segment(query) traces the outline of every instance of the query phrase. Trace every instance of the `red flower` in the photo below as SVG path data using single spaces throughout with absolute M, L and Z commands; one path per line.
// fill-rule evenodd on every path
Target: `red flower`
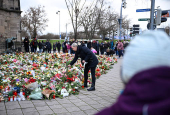
M 75 89 L 72 90 L 75 91 Z
M 84 86 L 81 87 L 84 89 Z
M 33 83 L 36 82 L 36 79 L 29 79 L 28 83 L 29 82 Z

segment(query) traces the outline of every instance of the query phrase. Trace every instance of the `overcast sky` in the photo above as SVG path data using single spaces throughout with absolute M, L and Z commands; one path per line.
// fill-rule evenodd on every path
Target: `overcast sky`
M 59 32 L 59 17 L 56 13 L 59 9 L 61 13 L 60 17 L 61 19 L 61 32 L 66 32 L 66 23 L 71 23 L 67 8 L 65 2 L 65 0 L 21 0 L 21 9 L 23 12 L 27 10 L 28 8 L 32 6 L 36 6 L 40 5 L 45 6 L 45 8 L 47 15 L 48 20 L 49 18 L 48 26 L 44 32 L 43 30 L 43 34 L 50 33 L 58 34 Z M 146 12 L 136 13 L 136 9 L 141 9 L 150 8 L 151 5 L 150 1 L 152 0 L 126 0 L 127 4 L 127 8 L 125 9 L 123 9 L 123 15 L 127 15 L 129 19 L 131 19 L 132 20 L 131 25 L 136 24 L 140 24 L 140 28 L 141 26 L 142 30 L 145 30 L 148 22 L 140 22 L 139 23 L 138 18 L 149 18 L 150 16 L 150 12 Z M 156 2 L 155 8 L 157 8 L 157 6 L 160 6 L 162 10 L 170 10 L 170 0 L 155 0 Z M 120 11 L 121 0 L 106 0 L 109 5 L 111 5 L 112 9 L 113 10 L 119 13 Z M 162 23 L 160 27 L 170 26 L 170 17 L 167 22 L 163 23 Z M 68 32 L 73 31 L 72 26 L 71 24 L 68 24 Z M 93 0 L 89 0 L 91 1 Z

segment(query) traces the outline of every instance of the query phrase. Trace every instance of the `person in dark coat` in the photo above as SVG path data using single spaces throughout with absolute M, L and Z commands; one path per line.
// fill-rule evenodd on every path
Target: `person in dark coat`
M 24 42 L 25 52 L 29 52 L 29 41 L 28 37 L 25 37 Z
M 116 56 L 119 55 L 117 48 L 118 44 L 117 40 L 116 42 L 115 51 L 116 52 Z
M 76 62 L 79 57 L 81 58 L 82 65 L 83 64 L 85 64 L 84 75 L 84 87 L 87 87 L 88 73 L 88 71 L 91 69 L 92 80 L 92 84 L 90 88 L 86 90 L 90 91 L 94 91 L 95 89 L 95 73 L 96 67 L 98 63 L 98 60 L 96 56 L 95 57 L 95 53 L 94 55 L 90 49 L 89 49 L 84 45 L 82 46 L 81 44 L 79 47 L 77 43 L 73 43 L 72 46 L 72 48 L 75 52 L 75 56 L 73 60 L 71 61 L 70 65 L 72 65 Z
M 90 50 L 92 46 L 91 44 L 91 41 L 88 41 L 87 46 Z
M 37 47 L 38 43 L 35 37 L 34 37 L 30 45 L 31 47 L 32 52 L 36 52 L 37 51 Z
M 104 47 L 104 51 L 105 53 L 108 48 L 108 44 L 105 40 Z
M 57 44 L 53 43 L 53 53 L 57 52 L 56 51 L 56 45 Z
M 57 45 L 58 53 L 60 53 L 61 45 L 59 41 L 58 41 Z
M 100 45 L 98 41 L 96 43 L 96 47 L 97 55 L 99 55 L 99 49 Z
M 40 40 L 38 44 L 39 48 L 39 53 L 42 53 L 43 45 Z
M 97 51 L 97 45 L 96 41 L 93 41 L 92 43 L 92 47 Z
M 103 40 L 100 45 L 100 50 L 102 56 L 104 53 L 104 45 Z
M 50 52 L 51 54 L 51 47 L 52 49 L 51 44 L 48 39 L 46 43 L 46 48 L 49 54 Z
M 66 46 L 67 42 L 66 40 L 64 43 L 65 51 L 65 53 L 69 52 L 67 50 L 67 44 Z
M 65 53 L 65 46 L 63 41 L 62 46 L 63 53 Z
M 46 50 L 46 42 L 45 44 L 43 40 L 42 43 L 42 48 L 44 53 Z

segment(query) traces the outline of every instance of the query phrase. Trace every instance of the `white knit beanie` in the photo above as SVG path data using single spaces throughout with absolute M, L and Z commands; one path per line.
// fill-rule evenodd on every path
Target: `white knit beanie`
M 161 31 L 147 31 L 142 34 L 138 36 L 135 37 L 134 40 L 132 40 L 126 50 L 123 61 L 122 68 L 122 77 L 123 81 L 127 83 L 134 75 L 144 70 L 150 69 L 155 67 L 164 66 L 169 66 L 170 68 L 170 39 L 167 35 L 167 34 Z

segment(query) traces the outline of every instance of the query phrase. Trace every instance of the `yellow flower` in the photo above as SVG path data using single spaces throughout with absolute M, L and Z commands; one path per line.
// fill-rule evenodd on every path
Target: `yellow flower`
M 19 84 L 20 83 L 16 83 L 17 87 Z

